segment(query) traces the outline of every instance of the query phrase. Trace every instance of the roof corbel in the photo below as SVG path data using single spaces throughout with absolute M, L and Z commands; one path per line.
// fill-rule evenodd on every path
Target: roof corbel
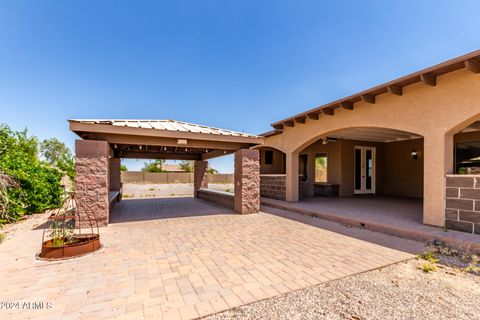
M 324 108 L 320 110 L 322 111 L 321 112 L 326 115 L 333 116 L 334 114 L 334 109 L 332 108 Z
M 348 101 L 342 101 L 344 102 L 340 102 L 340 105 L 343 109 L 352 110 L 354 109 L 354 104 L 352 102 Z
M 362 101 L 364 101 L 366 103 L 375 104 L 375 96 L 370 94 L 365 94 L 361 96 Z
M 470 71 L 474 73 L 480 73 L 480 64 L 477 60 L 471 59 L 469 60 L 465 60 L 465 67 Z
M 395 95 L 402 96 L 403 94 L 403 88 L 401 86 L 395 85 L 391 85 L 387 87 L 388 92 Z
M 430 86 L 436 86 L 437 82 L 437 78 L 434 74 L 428 73 L 420 75 L 421 81 Z

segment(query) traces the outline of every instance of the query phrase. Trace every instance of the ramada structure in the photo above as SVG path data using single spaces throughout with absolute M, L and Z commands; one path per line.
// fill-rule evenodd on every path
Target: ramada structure
M 279 121 L 271 125 L 274 130 L 258 136 L 174 121 L 130 120 L 70 120 L 70 128 L 83 139 L 76 142 L 78 197 L 91 213 L 99 212 L 105 225 L 108 221 L 110 203 L 120 198 L 121 188 L 119 170 L 120 158 L 177 159 L 195 160 L 194 196 L 226 204 L 239 213 L 253 213 L 259 210 L 260 196 L 290 203 L 315 200 L 320 205 L 331 197 L 337 198 L 337 205 L 355 198 L 382 199 L 394 202 L 400 199 L 417 199 L 424 224 L 480 234 L 480 174 L 480 111 L 480 50 L 471 53 Z M 205 172 L 208 159 L 235 152 L 235 196 L 216 193 L 206 190 Z

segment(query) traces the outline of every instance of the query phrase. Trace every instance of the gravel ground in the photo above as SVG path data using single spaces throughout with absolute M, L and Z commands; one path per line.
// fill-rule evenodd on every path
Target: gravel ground
M 189 196 L 193 196 L 193 184 L 184 184 L 180 183 L 176 184 L 134 184 L 131 183 L 123 185 L 123 198 L 139 198 L 168 197 Z M 209 184 L 209 189 L 228 192 L 233 192 L 234 184 L 214 184 Z
M 411 260 L 380 269 L 334 281 L 314 287 L 293 292 L 214 315 L 204 318 L 209 320 L 232 319 L 380 319 L 480 319 L 480 277 L 475 275 L 464 272 L 460 269 L 439 265 L 437 271 L 426 273 L 419 268 L 426 261 L 420 260 Z

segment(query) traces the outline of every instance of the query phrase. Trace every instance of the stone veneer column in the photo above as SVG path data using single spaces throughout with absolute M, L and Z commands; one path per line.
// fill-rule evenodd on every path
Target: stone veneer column
M 107 226 L 109 219 L 109 201 L 108 197 L 109 187 L 109 164 L 110 148 L 108 142 L 104 141 L 86 140 L 77 140 L 75 145 L 76 153 L 76 198 L 80 216 L 84 227 L 89 226 L 88 219 L 97 219 L 99 226 Z
M 110 158 L 110 191 L 119 191 L 121 187 L 121 179 L 120 162 L 121 158 Z
M 243 214 L 258 213 L 260 208 L 260 173 L 259 150 L 241 149 L 235 152 L 234 194 L 234 210 L 238 213 Z
M 195 160 L 194 163 L 194 197 L 197 198 L 198 196 L 198 190 L 202 188 L 207 190 L 208 186 L 208 177 L 207 175 L 208 161 L 199 160 Z

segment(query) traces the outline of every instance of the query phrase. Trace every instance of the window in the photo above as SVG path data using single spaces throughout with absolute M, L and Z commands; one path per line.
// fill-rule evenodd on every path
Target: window
M 273 151 L 271 150 L 265 150 L 265 163 L 263 164 L 268 165 L 272 165 L 273 163 Z
M 327 155 L 326 153 L 322 153 L 320 154 L 316 154 L 315 157 L 315 182 L 320 183 L 326 183 L 327 181 Z
M 455 147 L 455 151 L 456 173 L 463 174 L 469 173 L 470 174 L 476 174 L 480 173 L 480 141 L 473 141 L 471 142 L 464 142 L 456 143 Z

